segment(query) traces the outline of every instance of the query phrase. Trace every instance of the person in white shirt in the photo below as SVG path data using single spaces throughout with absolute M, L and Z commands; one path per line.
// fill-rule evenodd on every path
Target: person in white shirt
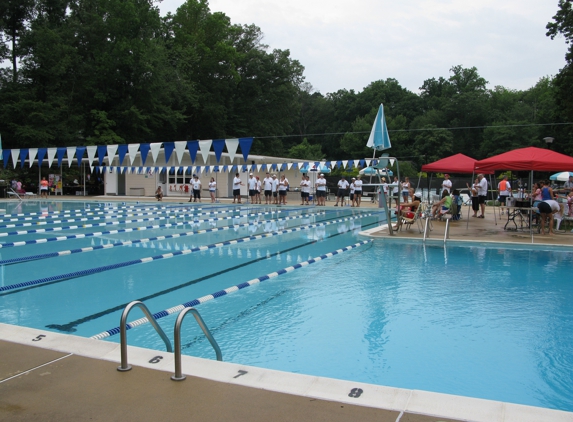
M 394 197 L 396 204 L 396 206 L 398 206 L 399 198 L 399 181 L 397 176 L 394 176 L 394 178 L 392 184 L 394 185 L 392 189 L 392 196 Z
M 260 194 L 262 185 L 259 176 L 256 176 L 256 188 L 255 203 L 261 204 L 261 196 Z
M 278 185 L 279 197 L 279 206 L 281 203 L 285 205 L 287 204 L 286 200 L 287 192 L 289 185 L 288 178 L 287 180 L 284 174 L 282 175 Z
M 354 189 L 354 203 L 356 207 L 360 207 L 362 195 L 363 190 L 362 189 L 363 182 L 360 177 L 359 175 L 354 182 L 355 191 Z
M 325 206 L 326 197 L 327 185 L 326 179 L 324 178 L 324 174 L 320 174 L 318 179 L 316 181 L 316 194 L 317 198 L 318 206 Z
M 201 182 L 198 177 L 198 176 L 194 174 L 192 183 L 193 189 L 192 187 L 193 193 L 193 202 L 201 202 Z M 191 201 L 191 197 L 189 201 L 190 203 Z
M 487 180 L 486 179 L 483 174 L 478 174 L 478 201 L 480 205 L 481 213 L 477 218 L 486 218 L 484 217 L 485 211 L 485 204 L 487 196 L 488 186 Z
M 348 193 L 347 191 L 349 187 L 349 184 L 347 180 L 346 182 L 345 176 L 342 176 L 340 181 L 338 183 L 338 188 L 337 197 L 335 205 L 337 207 L 340 199 L 341 205 L 342 206 L 344 206 L 344 198 Z
M 272 196 L 272 180 L 273 180 L 268 172 L 267 171 L 266 176 L 263 180 L 263 185 L 265 200 L 265 204 L 271 204 Z
M 272 176 L 272 182 L 271 187 L 273 200 L 273 204 L 278 205 L 278 192 L 279 180 L 278 180 L 276 175 L 274 173 Z
M 309 205 L 310 189 L 310 181 L 308 176 L 304 175 L 302 175 L 302 179 L 300 184 L 301 194 L 301 205 Z
M 240 188 L 243 184 L 239 176 L 241 176 L 237 172 L 233 180 L 233 202 L 234 204 L 237 199 L 239 204 L 241 201 Z
M 451 193 L 452 185 L 449 174 L 444 174 L 444 179 L 445 179 L 442 184 L 442 194 L 445 189 L 449 194 Z
M 388 202 L 390 207 L 391 205 L 391 197 L 389 200 L 388 196 L 389 192 L 389 187 L 385 177 L 383 177 L 381 181 L 382 181 L 382 191 L 384 194 L 384 200 L 390 201 Z M 379 199 L 380 201 L 380 198 Z M 374 200 L 373 201 L 374 203 Z
M 256 203 L 256 195 L 257 181 L 252 172 L 249 174 L 248 185 L 250 202 L 252 203 Z
M 355 186 L 355 182 L 356 178 L 352 178 L 350 183 L 349 194 L 349 199 L 352 207 L 354 207 L 354 198 Z
M 216 185 L 215 178 L 212 177 L 209 183 L 208 188 L 209 186 L 209 191 L 211 198 L 211 202 L 214 203 L 216 202 L 216 196 L 215 198 L 216 189 Z

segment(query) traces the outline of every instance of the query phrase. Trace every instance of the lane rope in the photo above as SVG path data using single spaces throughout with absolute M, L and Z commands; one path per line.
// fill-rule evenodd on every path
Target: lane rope
M 324 260 L 366 244 L 372 243 L 374 239 L 370 239 L 313 258 L 262 276 L 245 282 L 193 300 L 153 314 L 153 318 L 157 320 L 172 314 L 179 312 L 185 308 L 197 306 L 201 304 L 227 295 L 231 293 L 276 277 Z M 95 335 L 89 338 L 100 340 L 116 335 L 120 332 L 120 327 L 116 327 Z M 149 322 L 150 321 L 145 317 L 125 324 L 128 330 Z
M 249 222 L 247 223 L 222 227 L 218 227 L 168 235 L 111 243 L 107 244 L 67 250 L 42 254 L 0 260 L 0 265 L 6 265 L 35 260 L 59 257 L 80 253 L 90 252 L 98 250 L 107 249 L 135 244 L 145 243 L 160 240 L 170 239 L 226 230 L 233 228 L 239 228 L 251 226 L 261 222 Z M 291 216 L 270 220 L 264 220 L 264 222 L 275 222 L 293 220 L 306 217 L 309 215 L 300 215 L 298 216 Z M 314 214 L 316 216 L 325 215 L 326 211 Z M 203 222 L 214 220 L 199 220 Z
M 371 216 L 373 214 L 363 214 L 363 215 L 335 220 L 324 223 L 315 224 L 256 235 L 249 236 L 237 239 L 200 246 L 170 253 L 136 259 L 108 265 L 43 278 L 4 286 L 0 286 L 0 292 L 53 282 L 63 280 L 76 278 L 134 265 L 147 263 L 163 259 L 167 259 L 192 253 L 227 246 L 233 245 L 295 232 L 306 230 L 317 227 L 324 226 Z M 229 228 L 233 226 L 225 226 Z

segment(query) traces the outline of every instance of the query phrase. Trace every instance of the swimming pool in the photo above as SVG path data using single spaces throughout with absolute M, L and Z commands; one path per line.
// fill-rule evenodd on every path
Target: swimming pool
M 436 247 L 411 243 L 382 241 L 367 244 L 196 306 L 219 343 L 226 361 L 302 373 L 408 388 L 428 390 L 573 411 L 573 293 L 567 278 L 573 254 L 559 250 L 543 251 L 479 245 Z M 0 293 L 0 321 L 89 337 L 117 326 L 122 307 L 130 300 L 143 298 L 152 312 L 158 312 L 364 240 L 357 232 L 379 222 L 378 210 L 271 208 L 259 207 L 235 209 L 202 205 L 203 210 L 174 204 L 153 215 L 131 217 L 129 213 L 153 213 L 153 205 L 121 206 L 116 210 L 105 210 L 92 203 L 87 217 L 85 208 L 65 220 L 103 216 L 111 218 L 79 222 L 81 227 L 45 233 L 29 233 L 0 237 L 2 262 L 28 257 L 26 261 L 2 265 L 2 286 L 8 288 Z M 289 232 L 113 269 L 85 275 L 82 271 L 201 247 L 228 240 L 281 231 Z M 183 328 L 184 353 L 213 359 L 215 354 L 194 323 Z M 165 349 L 161 341 L 147 323 L 128 332 L 129 345 Z M 74 221 L 53 225 L 1 228 L 2 233 L 79 225 Z M 33 258 L 54 252 L 88 247 L 101 249 L 66 254 L 57 258 Z M 47 214 L 78 208 L 78 204 L 54 203 Z M 148 240 L 156 236 L 177 235 L 210 229 L 215 231 L 162 240 Z M 176 314 L 158 320 L 170 336 Z M 15 289 L 9 286 L 39 280 L 43 283 Z M 76 237 L 34 244 L 41 238 Z M 166 218 L 147 222 L 124 223 L 132 219 Z M 172 226 L 129 231 L 133 228 L 168 224 Z M 116 230 L 121 232 L 94 236 L 90 234 Z M 96 223 L 113 223 L 106 226 L 84 227 Z M 16 242 L 29 242 L 19 246 L 4 246 Z M 25 221 L 0 223 L 0 225 L 21 224 Z M 120 246 L 107 245 L 143 241 Z M 118 341 L 117 334 L 107 341 Z

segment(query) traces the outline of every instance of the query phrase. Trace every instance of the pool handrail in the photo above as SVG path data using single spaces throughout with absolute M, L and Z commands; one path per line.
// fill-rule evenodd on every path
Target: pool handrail
M 186 376 L 182 374 L 181 359 L 181 325 L 188 311 L 192 313 L 199 326 L 211 344 L 215 351 L 217 360 L 222 362 L 222 354 L 219 346 L 197 310 L 191 306 L 182 310 L 179 314 L 175 323 L 174 330 L 174 343 L 175 349 L 174 354 L 175 368 L 175 372 L 171 379 L 175 381 L 182 381 L 186 379 Z
M 120 336 L 121 358 L 121 364 L 116 370 L 123 372 L 133 369 L 128 363 L 127 354 L 127 318 L 132 308 L 138 307 L 142 310 L 149 321 L 165 343 L 168 353 L 173 351 L 171 343 L 168 338 L 144 303 L 136 300 L 129 303 L 125 308 L 121 316 L 120 323 Z

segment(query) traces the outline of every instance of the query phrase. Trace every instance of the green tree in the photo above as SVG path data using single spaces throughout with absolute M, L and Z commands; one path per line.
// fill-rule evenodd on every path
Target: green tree
M 305 137 L 301 143 L 290 148 L 289 151 L 288 156 L 292 158 L 319 161 L 324 159 L 325 157 L 321 150 L 320 145 L 311 145 Z

